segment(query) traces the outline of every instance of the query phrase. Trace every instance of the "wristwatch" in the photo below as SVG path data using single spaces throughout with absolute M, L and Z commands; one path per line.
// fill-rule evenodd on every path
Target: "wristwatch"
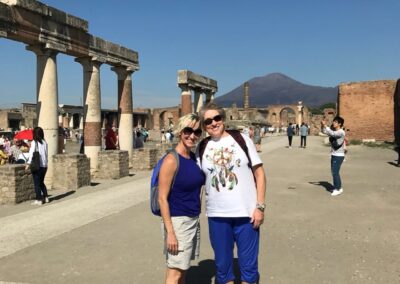
M 266 207 L 266 204 L 264 203 L 257 203 L 256 205 L 256 209 L 261 210 L 259 211 L 264 212 Z

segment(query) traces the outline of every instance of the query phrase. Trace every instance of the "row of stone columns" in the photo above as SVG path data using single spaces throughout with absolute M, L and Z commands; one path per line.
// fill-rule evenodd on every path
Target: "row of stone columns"
M 48 147 L 49 164 L 46 179 L 51 183 L 53 179 L 53 166 L 51 157 L 58 153 L 58 88 L 56 51 L 38 46 L 28 46 L 27 50 L 33 51 L 37 57 L 37 106 L 38 126 L 43 128 Z M 75 59 L 83 66 L 83 83 L 84 113 L 83 117 L 84 123 L 84 132 L 85 154 L 90 158 L 92 171 L 97 169 L 98 153 L 101 149 L 101 102 L 100 79 L 100 66 L 105 62 L 97 59 L 88 57 Z M 130 158 L 132 154 L 133 140 L 132 131 L 133 127 L 132 106 L 132 83 L 131 76 L 134 71 L 130 67 L 118 66 L 111 68 L 117 74 L 118 80 L 118 109 L 120 117 L 119 122 L 119 128 L 120 150 L 128 150 Z
M 182 115 L 185 115 L 190 113 L 194 111 L 194 112 L 198 113 L 202 108 L 205 102 L 205 105 L 206 104 L 214 100 L 215 92 L 207 90 L 204 90 L 200 88 L 193 88 L 193 89 L 187 84 L 180 84 L 179 86 L 181 89 L 181 107 Z M 191 99 L 192 93 L 192 89 L 194 92 L 194 102 L 193 111 L 192 108 L 192 103 Z M 205 101 L 204 100 L 204 93 L 206 97 Z

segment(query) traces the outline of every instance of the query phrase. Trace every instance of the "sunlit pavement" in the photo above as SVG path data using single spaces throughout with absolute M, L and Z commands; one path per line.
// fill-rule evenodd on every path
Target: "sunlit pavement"
M 400 169 L 391 164 L 396 157 L 395 152 L 391 150 L 358 146 L 351 147 L 341 170 L 344 194 L 333 198 L 328 191 L 331 184 L 329 147 L 323 145 L 321 137 L 308 137 L 307 149 L 299 148 L 300 139 L 294 136 L 292 149 L 287 148 L 287 136 L 270 136 L 264 139 L 261 156 L 264 162 L 268 183 L 266 220 L 261 230 L 261 248 L 259 260 L 261 283 L 398 283 L 400 279 L 400 226 L 398 220 L 400 213 Z M 0 206 L 0 283 L 162 283 L 165 269 L 159 220 L 150 214 L 148 202 L 150 172 L 140 172 L 118 181 L 100 181 L 92 186 L 68 193 L 52 192 L 53 201 L 47 205 L 33 208 L 28 202 L 11 206 Z M 202 235 L 200 259 L 193 262 L 188 274 L 187 283 L 214 283 L 213 254 L 209 244 L 206 218 L 202 215 Z

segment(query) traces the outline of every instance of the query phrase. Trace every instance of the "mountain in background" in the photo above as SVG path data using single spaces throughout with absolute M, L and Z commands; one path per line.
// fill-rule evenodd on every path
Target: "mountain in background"
M 307 85 L 299 82 L 281 73 L 272 73 L 262 77 L 256 77 L 248 81 L 249 85 L 249 97 L 250 107 L 265 107 L 269 105 L 280 104 L 296 104 L 300 101 L 302 101 L 304 105 L 311 107 L 317 107 L 326 103 L 335 102 L 337 101 L 338 87 L 323 87 Z M 238 107 L 243 107 L 243 99 L 244 89 L 243 84 L 224 95 L 215 98 L 215 102 L 219 105 L 225 107 L 231 107 L 233 103 L 236 103 Z

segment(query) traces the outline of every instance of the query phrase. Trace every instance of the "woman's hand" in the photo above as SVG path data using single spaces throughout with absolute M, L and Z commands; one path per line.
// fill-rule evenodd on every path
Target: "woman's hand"
M 253 223 L 253 228 L 257 229 L 258 228 L 263 224 L 264 220 L 264 213 L 259 210 L 260 209 L 255 209 L 253 213 L 253 215 L 250 222 Z
M 167 241 L 166 239 L 167 248 L 168 252 L 173 255 L 177 255 L 178 253 L 178 242 L 174 232 L 169 232 L 171 233 L 167 233 Z

